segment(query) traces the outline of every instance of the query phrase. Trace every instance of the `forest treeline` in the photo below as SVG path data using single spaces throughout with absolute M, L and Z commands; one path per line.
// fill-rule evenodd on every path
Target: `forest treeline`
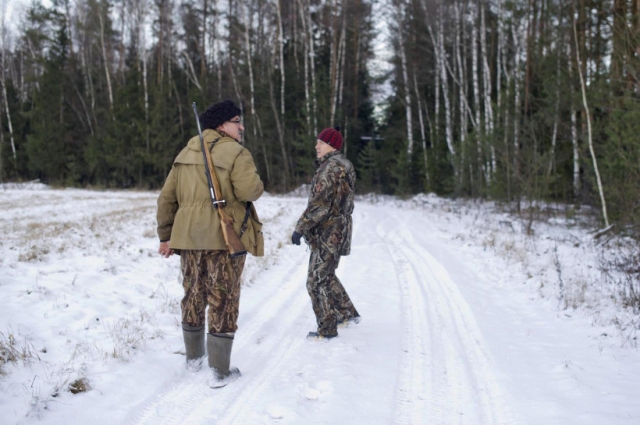
M 49 7 L 36 0 L 26 6 L 9 30 L 3 14 L 1 80 L 0 178 L 4 181 L 39 179 L 49 184 L 117 188 L 159 188 L 176 154 L 197 131 L 190 103 L 196 101 L 201 110 L 216 100 L 230 98 L 242 105 L 246 145 L 252 152 L 268 190 L 281 193 L 308 182 L 313 173 L 314 141 L 320 129 L 339 124 L 345 137 L 345 153 L 357 168 L 359 191 L 406 195 L 421 192 L 531 203 L 553 201 L 593 207 L 604 226 L 616 223 L 637 233 L 640 165 L 640 0 L 98 0 L 54 0 Z M 372 63 L 384 40 L 390 63 L 386 73 L 372 72 Z M 373 93 L 382 89 L 383 100 L 374 104 Z

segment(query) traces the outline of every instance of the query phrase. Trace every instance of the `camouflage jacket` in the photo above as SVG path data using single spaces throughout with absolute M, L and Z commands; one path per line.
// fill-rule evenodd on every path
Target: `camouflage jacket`
M 314 162 L 317 168 L 316 173 L 311 183 L 311 191 L 306 209 L 298 221 L 295 230 L 303 235 L 308 244 L 313 248 L 322 248 L 338 255 L 349 255 L 351 246 L 352 224 L 352 214 L 354 207 L 354 195 L 356 175 L 352 164 L 339 150 L 327 154 Z

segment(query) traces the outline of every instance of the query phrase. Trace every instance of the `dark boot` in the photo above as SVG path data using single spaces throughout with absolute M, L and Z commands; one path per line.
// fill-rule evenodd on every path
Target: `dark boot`
M 187 369 L 192 372 L 196 372 L 199 371 L 202 365 L 205 354 L 204 326 L 192 326 L 182 323 L 183 335 L 185 345 Z
M 209 384 L 212 388 L 219 388 L 236 379 L 240 376 L 240 371 L 236 368 L 230 368 L 230 359 L 234 337 L 234 333 L 208 333 L 207 338 L 208 364 L 212 371 L 212 379 Z

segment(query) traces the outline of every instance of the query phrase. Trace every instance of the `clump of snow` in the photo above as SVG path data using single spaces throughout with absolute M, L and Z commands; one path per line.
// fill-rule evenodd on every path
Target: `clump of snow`
M 49 186 L 42 183 L 38 180 L 35 180 L 27 182 L 16 182 L 0 183 L 0 191 L 13 190 L 11 191 L 20 190 L 45 190 L 49 189 Z

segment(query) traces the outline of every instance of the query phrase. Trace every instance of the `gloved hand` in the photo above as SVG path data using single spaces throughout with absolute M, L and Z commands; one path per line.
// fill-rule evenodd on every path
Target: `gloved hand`
M 298 245 L 300 245 L 300 241 L 302 236 L 303 235 L 299 233 L 295 231 L 294 231 L 291 238 L 293 244 Z

